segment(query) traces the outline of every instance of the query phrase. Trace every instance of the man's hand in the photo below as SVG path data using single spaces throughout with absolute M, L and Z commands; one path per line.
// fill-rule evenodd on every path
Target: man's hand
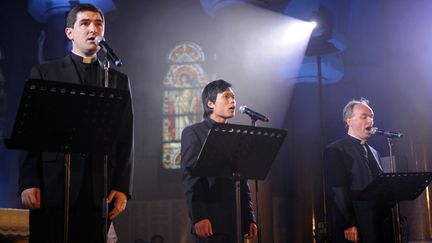
M 40 188 L 27 188 L 29 189 L 25 189 L 21 194 L 21 201 L 25 208 L 32 209 L 40 209 L 41 203 L 41 193 Z
M 194 225 L 196 234 L 200 237 L 204 237 L 205 238 L 210 236 L 213 235 L 211 223 L 209 219 L 204 219 L 199 221 Z
M 358 231 L 356 227 L 354 226 L 350 228 L 344 230 L 344 233 L 345 239 L 350 240 L 348 241 L 358 242 L 359 238 L 358 240 Z
M 251 239 L 257 236 L 257 225 L 254 223 L 250 223 L 250 226 L 249 233 L 244 236 L 245 239 Z
M 127 202 L 127 196 L 122 192 L 114 190 L 112 190 L 109 195 L 107 199 L 108 203 L 111 203 L 114 197 L 116 199 L 114 208 L 110 213 L 109 211 L 109 216 L 110 220 L 112 220 L 125 210 Z

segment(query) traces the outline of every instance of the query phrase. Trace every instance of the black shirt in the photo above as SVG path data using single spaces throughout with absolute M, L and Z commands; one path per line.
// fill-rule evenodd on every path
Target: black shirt
M 98 60 L 97 57 L 93 58 L 90 63 L 84 63 L 84 58 L 73 53 L 70 54 L 76 70 L 80 79 L 81 84 L 88 85 L 97 86 L 101 86 L 102 68 L 101 68 Z
M 378 163 L 375 159 L 367 143 L 362 144 L 360 140 L 350 135 L 348 135 L 348 136 L 353 143 L 354 143 L 356 148 L 362 156 L 368 167 L 371 172 L 371 173 L 374 178 L 379 175 L 381 171 L 379 167 L 378 168 Z

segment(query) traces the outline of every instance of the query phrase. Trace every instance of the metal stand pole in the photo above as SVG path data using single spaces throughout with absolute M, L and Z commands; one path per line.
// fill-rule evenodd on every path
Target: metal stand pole
M 103 188 L 102 209 L 102 216 L 104 221 L 103 232 L 103 236 L 104 242 L 107 242 L 108 226 L 108 211 L 109 211 L 108 207 L 108 203 L 107 199 L 108 195 L 108 154 L 104 154 L 104 166 L 103 171 L 104 176 L 103 180 L 104 180 L 103 184 Z M 109 70 L 110 66 L 109 64 L 109 60 L 106 60 L 105 64 L 104 65 L 104 87 L 108 89 L 109 83 Z
M 259 209 L 259 198 L 258 194 L 259 192 L 258 188 L 259 184 L 258 185 L 258 180 L 255 180 L 255 193 L 256 209 L 256 213 L 257 229 L 258 243 L 261 243 L 261 236 L 260 223 L 259 218 L 260 220 Z M 251 126 L 256 127 L 256 119 L 252 119 L 251 122 Z
M 320 137 L 319 141 L 320 151 L 320 155 L 321 159 L 323 157 L 324 145 L 325 138 L 324 127 L 324 108 L 323 93 L 322 72 L 321 59 L 321 55 L 317 55 L 317 60 L 318 77 L 319 109 L 319 117 Z M 323 167 L 321 169 L 322 173 L 322 177 L 323 199 L 323 209 L 324 223 L 326 226 L 328 225 L 327 220 L 327 211 L 325 180 L 324 172 Z M 326 231 L 327 233 L 327 228 Z M 326 242 L 328 241 L 323 241 Z
M 108 224 L 108 207 L 107 196 L 108 188 L 107 183 L 108 175 L 107 169 L 108 155 L 104 155 L 104 180 L 103 189 L 102 208 L 102 215 L 104 222 L 103 230 L 104 242 L 107 242 Z
M 320 131 L 319 142 L 319 146 L 320 158 L 323 158 L 323 154 L 325 143 L 324 145 L 325 140 L 324 121 L 324 108 L 323 91 L 322 68 L 322 59 L 321 54 L 317 54 L 316 59 L 317 68 L 318 86 L 318 91 L 319 113 L 319 125 Z M 323 208 L 323 222 L 318 224 L 314 230 L 315 237 L 314 238 L 314 242 L 325 243 L 329 242 L 329 225 L 327 215 L 326 187 L 325 180 L 324 168 L 321 166 L 321 173 L 322 177 L 321 180 L 322 184 Z
M 69 207 L 70 187 L 70 172 L 71 154 L 66 152 L 65 157 L 65 190 L 64 209 L 64 236 L 63 241 L 64 243 L 68 243 L 68 236 L 69 216 Z M 69 149 L 67 146 L 66 150 L 68 151 Z
M 393 227 L 394 239 L 396 243 L 402 243 L 401 227 L 400 220 L 400 213 L 399 204 L 397 201 L 396 204 L 392 209 L 392 217 Z M 387 138 L 388 146 L 389 150 L 390 162 L 391 171 L 392 173 L 396 173 L 396 165 L 394 160 L 393 151 L 393 142 L 392 138 Z
M 108 59 L 104 64 L 104 87 L 107 88 L 108 88 L 109 80 L 109 71 L 110 65 Z
M 233 173 L 233 177 L 235 181 L 236 202 L 236 226 L 236 242 L 238 243 L 242 243 L 243 238 L 242 233 L 241 206 L 241 192 L 240 175 L 237 173 Z

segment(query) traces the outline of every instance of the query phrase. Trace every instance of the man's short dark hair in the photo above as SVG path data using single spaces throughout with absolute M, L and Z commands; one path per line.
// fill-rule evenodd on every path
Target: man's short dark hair
M 204 111 L 203 116 L 205 118 L 209 117 L 212 114 L 213 110 L 212 108 L 208 107 L 208 101 L 216 102 L 217 94 L 225 91 L 232 86 L 231 84 L 224 80 L 221 79 L 210 82 L 204 88 L 202 92 L 202 102 Z
M 91 4 L 78 4 L 71 9 L 67 15 L 66 23 L 66 27 L 71 28 L 73 28 L 75 23 L 77 19 L 77 14 L 80 12 L 88 11 L 92 12 L 96 12 L 99 13 L 102 19 L 103 22 L 104 20 L 104 15 L 102 11 L 97 7 Z

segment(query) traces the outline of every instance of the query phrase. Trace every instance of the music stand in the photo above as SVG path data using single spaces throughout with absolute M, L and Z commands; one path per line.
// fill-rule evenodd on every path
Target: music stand
M 235 180 L 236 200 L 236 214 L 237 234 L 236 238 L 238 243 L 242 243 L 241 224 L 240 180 L 249 179 L 264 180 L 266 177 L 277 154 L 287 134 L 285 130 L 270 128 L 256 127 L 232 124 L 220 123 L 215 123 L 209 132 L 195 164 L 191 167 L 187 168 L 191 175 L 207 177 L 219 177 L 232 178 Z
M 94 154 L 108 154 L 118 136 L 121 120 L 126 106 L 130 101 L 130 91 L 60 82 L 29 79 L 26 83 L 24 88 L 11 137 L 5 140 L 6 147 L 10 149 L 16 149 L 45 152 L 64 152 L 66 164 L 65 189 L 64 230 L 64 242 L 67 243 L 68 239 L 69 204 L 70 172 L 70 163 L 71 153 Z M 103 206 L 105 222 L 107 219 L 106 191 Z
M 361 192 L 359 200 L 365 200 L 387 202 L 396 202 L 400 201 L 413 200 L 417 198 L 425 189 L 432 181 L 432 172 L 409 172 L 405 173 L 383 173 L 378 176 Z
M 383 202 L 392 202 L 396 205 L 392 209 L 394 238 L 396 242 L 402 242 L 401 228 L 400 226 L 398 201 L 414 200 L 419 196 L 432 181 L 432 172 L 409 172 L 405 173 L 383 173 L 376 177 L 361 193 L 358 200 L 363 200 Z

